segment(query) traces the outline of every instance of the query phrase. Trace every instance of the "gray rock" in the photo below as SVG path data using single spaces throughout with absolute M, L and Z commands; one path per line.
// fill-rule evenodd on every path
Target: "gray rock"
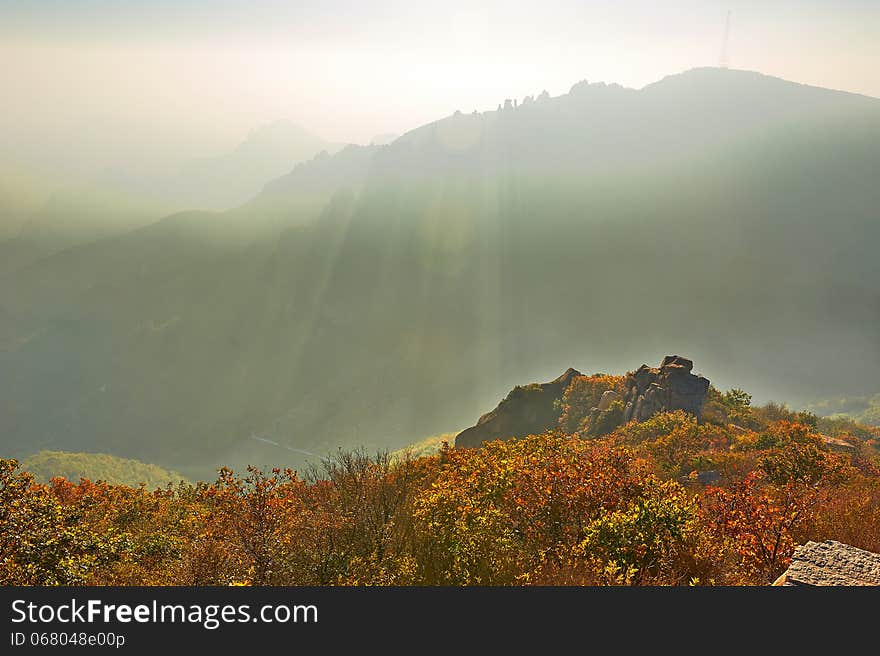
M 620 395 L 616 391 L 612 390 L 608 390 L 603 393 L 598 406 L 598 410 L 603 411 L 608 410 L 613 402 L 621 399 Z
M 702 471 L 697 473 L 697 481 L 702 485 L 713 485 L 717 483 L 720 479 L 721 475 L 718 471 L 714 470 L 709 470 L 707 471 Z
M 630 391 L 625 399 L 628 407 L 632 402 L 632 410 L 624 413 L 624 421 L 645 421 L 658 412 L 682 410 L 699 417 L 710 383 L 706 378 L 692 374 L 693 364 L 691 360 L 675 355 L 671 355 L 664 358 L 659 368 L 653 368 L 643 365 L 637 370 L 628 374 L 627 386 Z
M 776 581 L 775 585 L 796 586 L 880 586 L 880 555 L 842 543 L 830 540 L 819 543 L 811 541 L 796 548 L 787 571 Z

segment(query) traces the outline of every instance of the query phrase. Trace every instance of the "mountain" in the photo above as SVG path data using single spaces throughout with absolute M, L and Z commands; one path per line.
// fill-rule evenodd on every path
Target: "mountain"
M 764 401 L 777 393 L 795 402 L 857 393 L 876 382 L 880 353 L 875 327 L 880 316 L 880 261 L 877 257 L 880 153 L 880 101 L 736 70 L 696 69 L 638 89 L 580 82 L 567 94 L 479 114 L 456 114 L 414 130 L 386 145 L 352 146 L 302 162 L 242 207 L 225 213 L 184 212 L 144 228 L 65 251 L 0 279 L 2 445 L 14 456 L 49 448 L 100 451 L 146 460 L 204 478 L 219 464 L 265 463 L 299 465 L 338 446 L 394 447 L 470 422 L 520 380 L 548 380 L 570 364 L 587 371 L 619 370 L 632 361 L 656 362 L 668 351 L 685 351 L 709 370 L 725 372 L 717 385 L 750 387 Z
M 50 182 L 44 180 L 40 185 L 46 196 L 38 206 L 31 208 L 19 218 L 17 230 L 0 243 L 0 275 L 7 274 L 71 247 L 87 243 L 117 234 L 125 233 L 153 222 L 167 214 L 169 206 L 152 199 L 88 184 L 69 184 L 53 189 Z
M 182 208 L 222 210 L 239 206 L 257 195 L 265 183 L 287 173 L 298 163 L 310 159 L 322 151 L 335 152 L 341 147 L 331 143 L 288 121 L 280 120 L 252 130 L 245 140 L 230 151 L 216 156 L 193 159 L 177 169 L 169 171 L 167 175 L 145 175 L 123 170 L 108 171 L 106 177 L 111 185 L 152 195 Z
M 288 172 L 298 163 L 322 152 L 335 151 L 339 148 L 287 121 L 277 121 L 254 130 L 233 150 L 217 157 L 196 159 L 167 174 L 111 170 L 90 181 L 59 180 L 58 175 L 29 171 L 18 165 L 6 164 L 0 168 L 0 275 L 7 274 L 65 249 L 126 232 L 152 223 L 174 211 L 186 208 L 221 209 L 239 206 L 256 196 L 266 183 Z
M 847 418 L 859 423 L 874 426 L 880 426 L 880 393 L 869 396 L 829 399 L 816 402 L 808 405 L 806 409 L 820 416 L 836 418 Z
M 53 478 L 62 477 L 76 483 L 85 477 L 93 482 L 102 481 L 114 485 L 126 485 L 136 487 L 142 484 L 148 489 L 163 487 L 170 483 L 175 484 L 185 480 L 181 475 L 149 464 L 104 454 L 41 451 L 27 458 L 21 463 L 21 467 L 31 473 L 38 482 L 47 483 Z

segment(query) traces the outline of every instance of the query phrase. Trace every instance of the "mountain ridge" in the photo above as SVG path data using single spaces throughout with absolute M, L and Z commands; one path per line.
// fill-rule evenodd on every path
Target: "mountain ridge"
M 78 442 L 193 473 L 227 462 L 273 462 L 278 452 L 247 439 L 253 433 L 316 454 L 338 445 L 394 446 L 465 423 L 518 380 L 535 380 L 572 362 L 591 362 L 591 370 L 613 369 L 622 360 L 654 361 L 668 349 L 684 351 L 734 381 L 755 382 L 756 394 L 801 399 L 862 392 L 880 364 L 876 339 L 867 329 L 878 317 L 870 281 L 880 281 L 880 266 L 870 257 L 879 197 L 871 173 L 880 163 L 880 104 L 865 98 L 813 93 L 785 80 L 751 87 L 751 76 L 728 70 L 712 75 L 747 85 L 755 99 L 730 90 L 741 106 L 707 93 L 666 98 L 663 85 L 648 92 L 588 84 L 569 94 L 478 115 L 455 114 L 406 133 L 386 146 L 352 146 L 302 163 L 240 208 L 221 213 L 181 213 L 141 231 L 64 252 L 22 275 L 0 280 L 0 303 L 12 334 L 0 363 L 19 383 L 2 387 L 8 410 L 2 421 L 12 449 L 62 448 Z M 66 373 L 46 383 L 61 353 Z M 835 352 L 820 347 L 834 338 Z M 796 233 L 800 249 L 787 247 Z

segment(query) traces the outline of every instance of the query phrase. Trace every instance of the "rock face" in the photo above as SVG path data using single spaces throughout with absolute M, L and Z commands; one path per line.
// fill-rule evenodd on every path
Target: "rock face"
M 455 439 L 455 448 L 473 448 L 481 446 L 484 442 L 499 439 L 507 439 L 541 433 L 557 426 L 561 411 L 555 403 L 561 397 L 573 378 L 583 374 L 572 368 L 570 368 L 555 380 L 546 383 L 515 387 L 501 403 L 492 411 L 480 417 L 476 425 L 461 432 Z
M 626 386 L 627 391 L 624 407 L 624 422 L 635 420 L 641 423 L 660 411 L 682 410 L 699 417 L 710 383 L 708 379 L 692 374 L 693 361 L 676 355 L 665 356 L 659 368 L 651 368 L 645 365 L 627 375 Z
M 623 398 L 616 390 L 608 390 L 603 393 L 597 407 L 588 409 L 590 430 L 584 434 L 593 437 L 610 432 L 622 423 L 634 420 L 641 422 L 662 411 L 683 410 L 699 417 L 710 384 L 706 378 L 692 374 L 693 363 L 688 359 L 673 355 L 665 357 L 659 369 L 644 366 L 626 376 Z M 494 410 L 480 417 L 476 425 L 461 432 L 455 439 L 455 448 L 475 448 L 488 441 L 538 434 L 558 427 L 561 411 L 558 402 L 574 377 L 583 375 L 572 367 L 552 382 L 515 387 Z
M 608 390 L 603 393 L 598 406 L 598 411 L 605 411 L 609 409 L 614 401 L 620 400 L 620 396 L 617 391 L 612 390 Z
M 798 547 L 792 556 L 788 570 L 773 584 L 780 586 L 880 586 L 880 554 L 867 551 L 842 543 L 830 540 L 819 542 L 810 541 Z

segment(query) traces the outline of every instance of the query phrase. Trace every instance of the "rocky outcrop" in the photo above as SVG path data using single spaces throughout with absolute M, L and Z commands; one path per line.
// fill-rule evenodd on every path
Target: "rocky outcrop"
M 555 380 L 545 383 L 538 383 L 515 387 L 508 395 L 494 410 L 480 417 L 476 425 L 461 432 L 455 439 L 455 448 L 473 448 L 481 446 L 484 442 L 499 439 L 507 439 L 541 433 L 557 426 L 561 410 L 556 403 L 561 397 L 573 378 L 583 374 L 572 368 L 570 368 Z
M 693 361 L 676 355 L 665 356 L 659 368 L 652 368 L 644 365 L 634 372 L 628 374 L 625 387 L 628 391 L 625 398 L 623 422 L 634 421 L 642 422 L 661 411 L 682 410 L 699 417 L 710 383 L 708 379 L 692 374 Z
M 709 386 L 707 378 L 691 374 L 693 363 L 685 358 L 673 355 L 665 357 L 659 368 L 651 368 L 645 365 L 626 376 L 624 396 L 615 390 L 604 391 L 596 408 L 585 408 L 582 416 L 588 417 L 587 427 L 578 435 L 592 437 L 606 434 L 627 421 L 643 421 L 662 411 L 683 410 L 699 417 Z M 494 410 L 480 417 L 476 425 L 461 432 L 455 439 L 455 448 L 475 448 L 488 441 L 538 434 L 557 428 L 562 410 L 558 402 L 572 380 L 583 374 L 570 367 L 566 372 L 551 382 L 515 387 Z

